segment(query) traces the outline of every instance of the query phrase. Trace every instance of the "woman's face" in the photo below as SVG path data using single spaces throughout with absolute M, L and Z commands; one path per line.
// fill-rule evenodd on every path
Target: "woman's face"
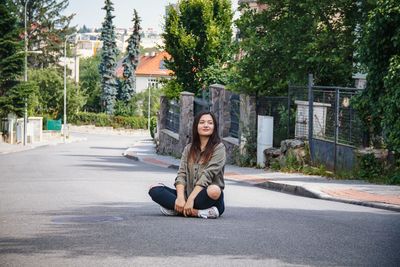
M 214 130 L 214 123 L 212 118 L 211 115 L 207 114 L 203 115 L 202 115 L 199 121 L 198 128 L 199 137 L 200 136 L 211 136 Z

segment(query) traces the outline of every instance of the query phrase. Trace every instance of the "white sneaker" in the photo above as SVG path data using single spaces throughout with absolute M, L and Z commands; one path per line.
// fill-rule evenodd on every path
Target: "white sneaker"
M 215 219 L 219 217 L 219 213 L 218 209 L 214 206 L 213 207 L 206 209 L 202 210 L 198 210 L 198 217 L 206 219 Z
M 163 215 L 170 216 L 174 216 L 179 215 L 177 214 L 179 213 L 174 210 L 170 210 L 165 208 L 161 206 L 160 205 L 160 210 Z

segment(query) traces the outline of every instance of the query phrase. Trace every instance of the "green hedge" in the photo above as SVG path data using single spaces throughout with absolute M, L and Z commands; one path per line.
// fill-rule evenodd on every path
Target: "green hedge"
M 132 116 L 128 117 L 122 116 L 111 116 L 104 113 L 94 113 L 80 112 L 70 117 L 68 121 L 69 123 L 77 125 L 93 125 L 101 127 L 125 128 L 128 129 L 147 129 L 148 123 L 147 118 L 140 116 Z

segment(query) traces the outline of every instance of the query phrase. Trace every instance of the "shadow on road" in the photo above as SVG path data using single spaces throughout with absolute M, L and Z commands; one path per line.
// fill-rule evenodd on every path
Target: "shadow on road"
M 133 258 L 141 256 L 154 257 L 182 256 L 191 258 L 198 255 L 223 256 L 240 259 L 245 258 L 260 261 L 268 259 L 277 259 L 285 263 L 323 266 L 332 265 L 346 266 L 351 265 L 393 266 L 400 261 L 399 251 L 400 247 L 400 225 L 399 214 L 379 214 L 331 211 L 320 211 L 227 207 L 226 213 L 218 220 L 161 216 L 156 204 L 144 203 L 101 203 L 97 205 L 68 210 L 52 211 L 37 216 L 45 216 L 48 220 L 47 231 L 32 237 L 20 238 L 0 238 L 0 255 L 11 254 L 50 254 L 54 252 L 62 252 L 69 258 L 76 258 L 82 256 L 94 256 L 98 257 L 117 256 L 127 258 Z

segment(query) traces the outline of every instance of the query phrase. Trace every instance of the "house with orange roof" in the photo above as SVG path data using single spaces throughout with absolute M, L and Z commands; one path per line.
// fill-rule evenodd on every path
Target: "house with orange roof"
M 158 88 L 160 84 L 161 79 L 170 79 L 173 72 L 167 69 L 165 65 L 165 59 L 169 59 L 172 57 L 165 51 L 160 52 L 156 52 L 148 53 L 140 57 L 139 64 L 136 70 L 136 93 L 142 92 L 146 90 L 150 87 Z M 122 67 L 123 58 L 118 62 L 116 70 L 116 74 L 118 78 L 123 78 L 123 65 Z

